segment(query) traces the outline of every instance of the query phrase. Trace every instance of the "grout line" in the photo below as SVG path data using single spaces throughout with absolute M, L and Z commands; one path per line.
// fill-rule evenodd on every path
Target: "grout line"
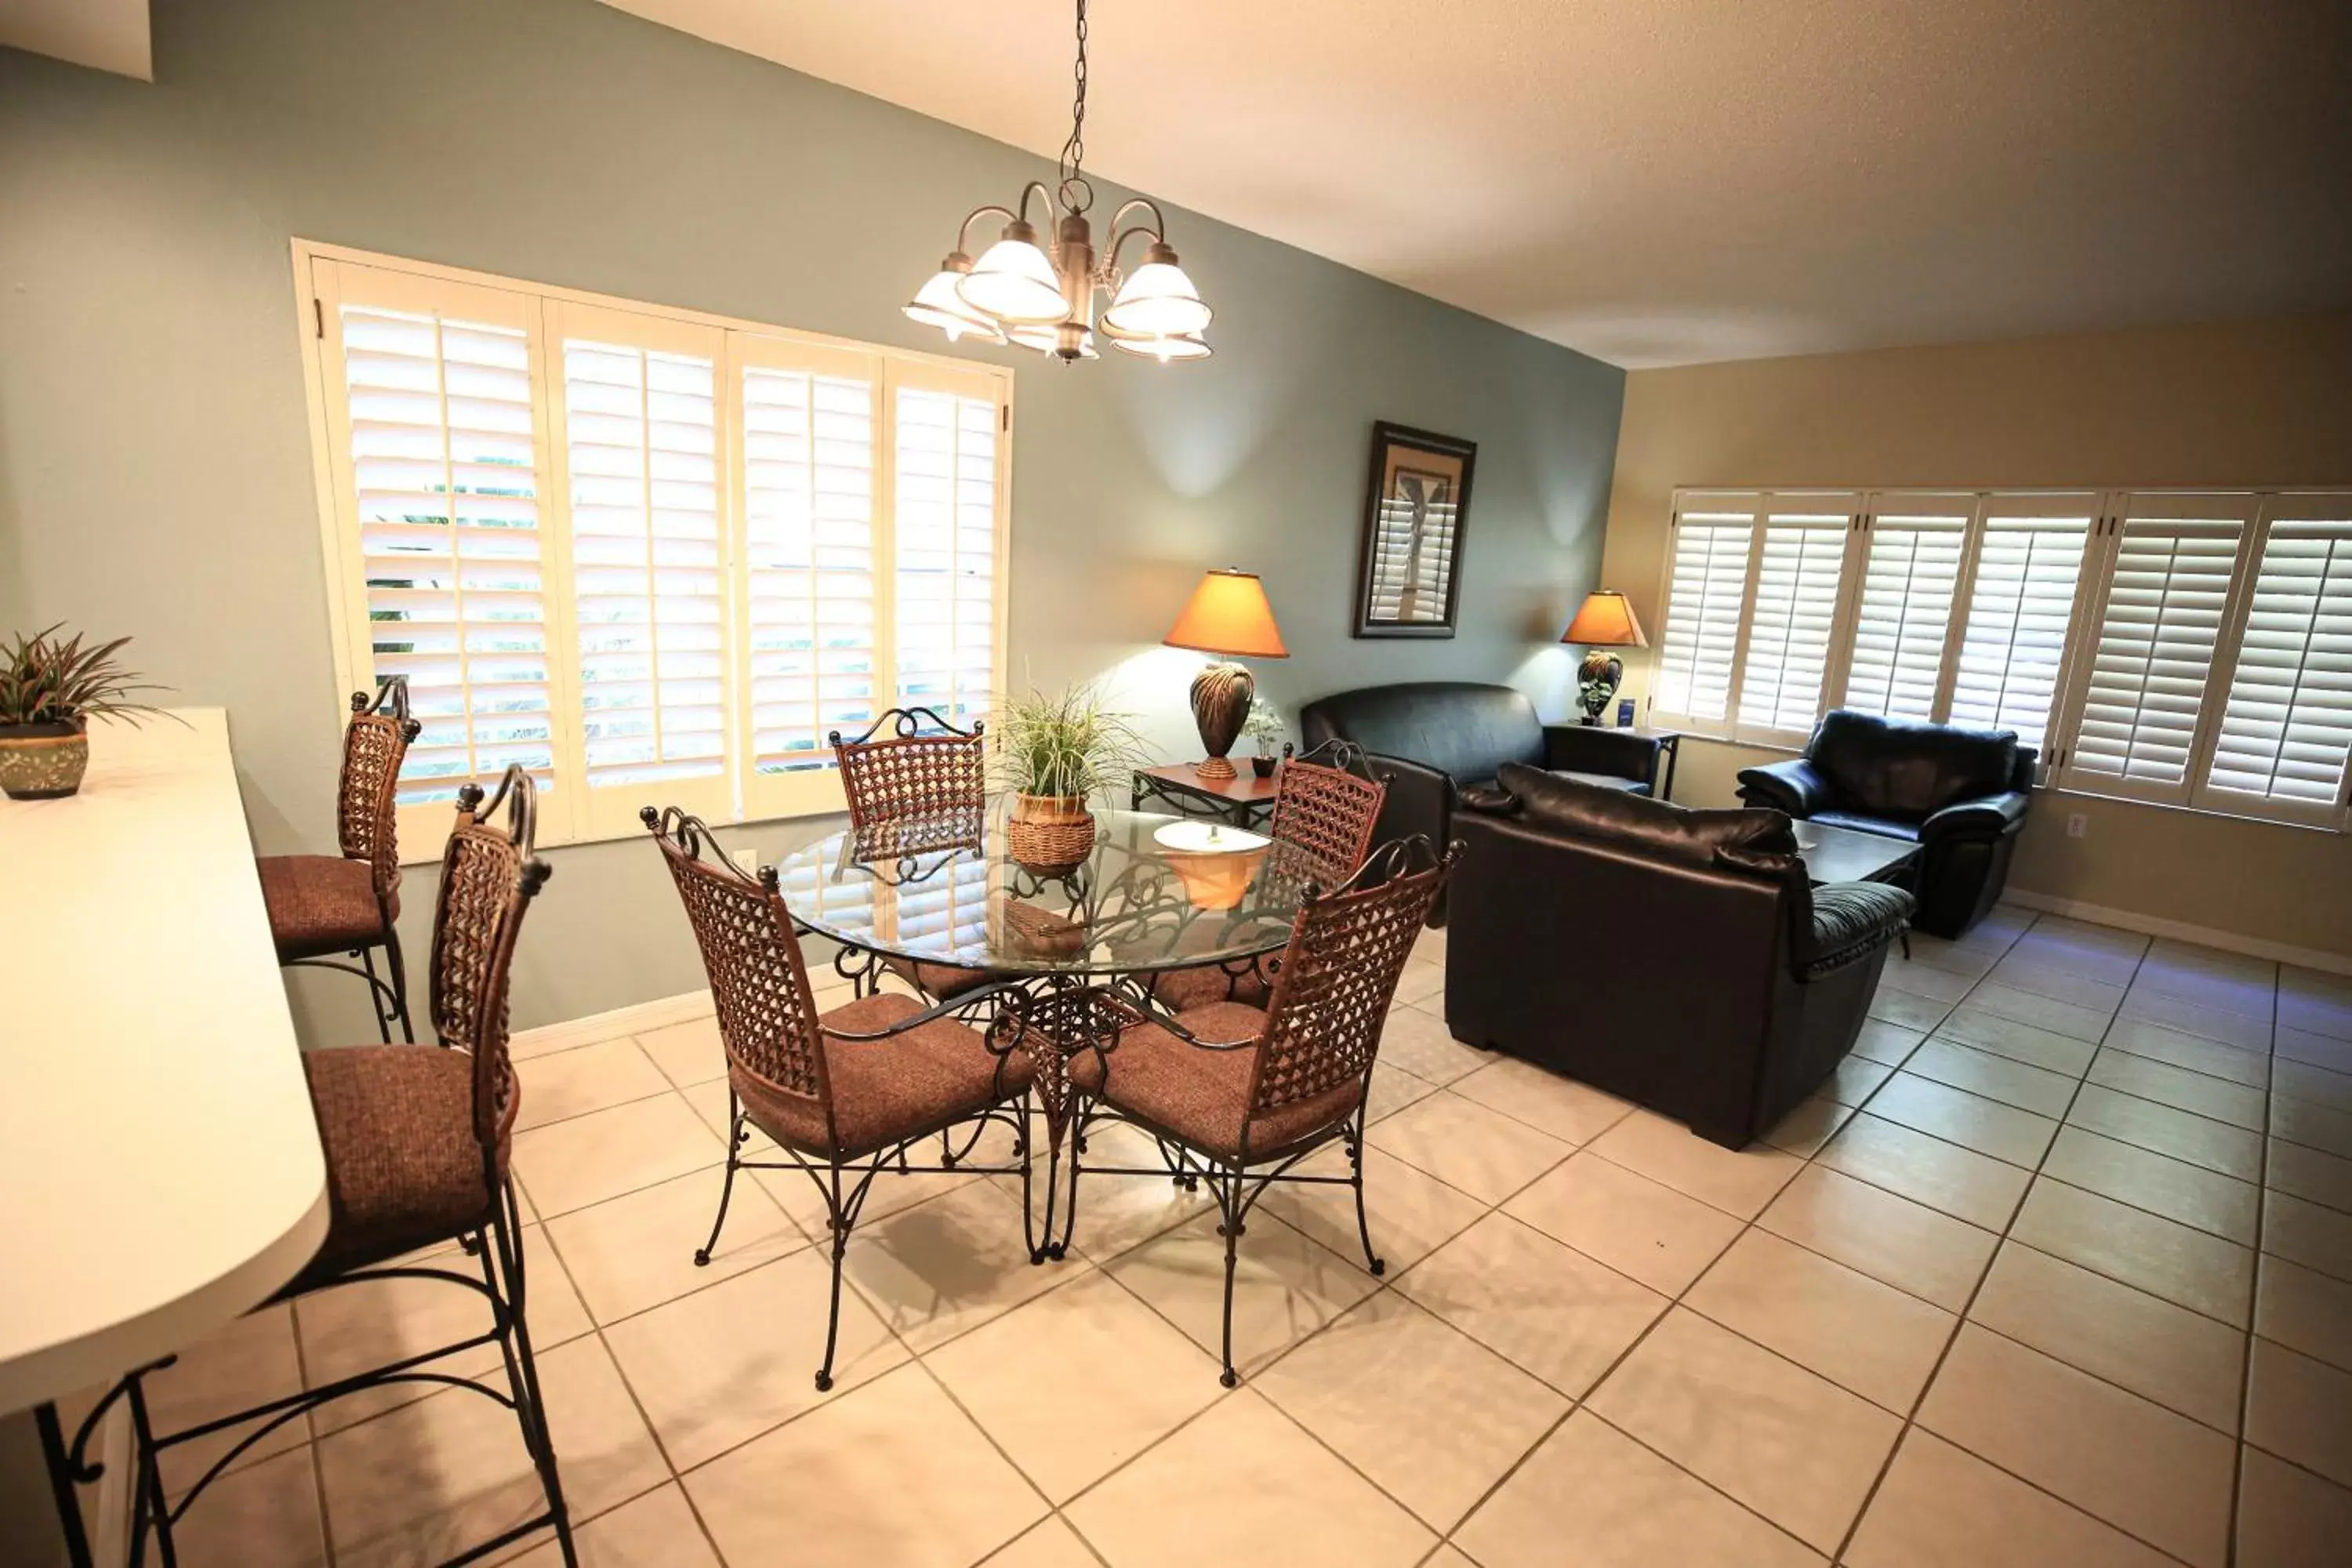
M 2252 1371 L 2259 1321 L 2259 1306 L 2264 1265 L 2262 1245 L 2269 1195 L 2269 1131 L 2273 1116 L 2277 995 L 2274 984 L 2271 1022 L 2272 1060 L 2263 1100 L 2262 1178 L 2256 1188 L 2255 1240 L 2247 1296 L 2247 1329 L 2242 1361 L 2236 1441 L 2231 1468 L 2231 1492 L 2224 1563 L 2234 1565 L 2238 1557 L 2243 1495 L 2243 1480 L 2252 1400 Z

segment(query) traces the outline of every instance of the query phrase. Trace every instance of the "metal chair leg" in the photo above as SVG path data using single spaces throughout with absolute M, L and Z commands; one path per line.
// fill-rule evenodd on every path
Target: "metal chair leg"
M 698 1267 L 708 1267 L 718 1242 L 731 1198 L 731 1192 L 739 1164 L 740 1149 L 749 1135 L 735 1091 L 730 1084 L 730 1134 L 720 1202 L 710 1235 L 705 1245 L 695 1253 L 694 1261 Z
M 404 1043 L 415 1044 L 415 1037 L 409 1006 L 407 979 L 403 952 L 397 933 L 388 919 L 385 923 L 385 949 L 394 1010 L 401 1026 Z
M 814 1387 L 821 1393 L 831 1391 L 834 1382 L 832 1372 L 836 1345 L 841 1300 L 843 1263 L 849 1226 L 841 1204 L 841 1168 L 837 1160 L 830 1166 L 831 1186 L 828 1194 L 828 1226 L 831 1236 L 830 1295 L 825 1344 L 823 1360 L 814 1380 Z
M 1351 1167 L 1351 1178 L 1360 1231 L 1360 1238 L 1370 1271 L 1376 1277 L 1384 1276 L 1385 1260 L 1376 1255 L 1370 1237 L 1364 1191 L 1362 1128 L 1360 1121 L 1345 1133 L 1347 1150 Z
M 498 1254 L 499 1274 L 504 1276 L 506 1289 L 501 1295 L 493 1282 L 493 1310 L 499 1321 L 499 1338 L 521 1436 L 540 1478 L 562 1556 L 568 1568 L 576 1568 L 577 1557 L 532 1348 L 524 1310 L 526 1282 L 519 1237 L 509 1230 L 509 1213 L 515 1202 L 508 1186 L 492 1215 L 489 1241 Z M 486 1279 L 490 1276 L 489 1258 L 484 1258 Z
M 391 1014 L 386 996 L 386 983 L 377 975 L 373 947 L 362 946 L 356 950 L 370 988 L 371 1007 L 377 1020 L 381 1042 L 387 1045 L 392 1044 Z
M 132 1421 L 136 1469 L 136 1496 L 131 1556 L 134 1568 L 143 1562 L 146 1534 L 152 1528 L 162 1568 L 176 1568 L 176 1556 L 171 1507 L 161 1477 L 161 1467 L 144 1394 L 143 1375 L 134 1373 L 129 1380 L 126 1399 Z
M 1233 1314 L 1238 1243 L 1244 1227 L 1240 1218 L 1240 1175 L 1237 1169 L 1216 1186 L 1217 1198 L 1224 1218 L 1219 1228 L 1225 1241 L 1222 1336 L 1222 1385 L 1229 1389 L 1237 1386 L 1240 1380 L 1233 1361 Z

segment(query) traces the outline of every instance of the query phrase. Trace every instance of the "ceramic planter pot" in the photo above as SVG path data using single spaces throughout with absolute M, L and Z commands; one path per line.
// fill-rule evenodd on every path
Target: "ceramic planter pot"
M 1072 867 L 1083 862 L 1092 851 L 1097 825 L 1082 795 L 1034 795 L 1016 792 L 1013 809 L 1006 824 L 1007 845 L 1014 859 L 1026 866 L 1055 868 Z
M 1266 779 L 1274 776 L 1279 759 L 1271 755 L 1257 755 L 1252 757 L 1251 762 L 1255 776 L 1260 779 Z
M 86 719 L 69 721 L 26 724 L 0 724 L 0 792 L 16 800 L 58 799 L 76 794 L 83 779 L 89 756 Z

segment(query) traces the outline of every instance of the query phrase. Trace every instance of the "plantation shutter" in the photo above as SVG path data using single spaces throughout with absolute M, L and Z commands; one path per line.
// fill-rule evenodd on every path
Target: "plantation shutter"
M 1754 574 L 1753 605 L 1740 667 L 1738 739 L 1801 745 L 1819 715 L 1829 671 L 1850 540 L 1859 499 L 1850 493 L 1767 495 Z
M 1928 721 L 1935 716 L 1963 555 L 1975 509 L 1974 495 L 1891 494 L 1876 497 L 1866 524 L 1866 546 L 1842 707 L 1897 719 Z
M 1754 492 L 1705 492 L 1682 495 L 1672 527 L 1667 581 L 1652 706 L 1654 715 L 1701 725 L 1727 721 L 1733 670 L 1738 651 L 1759 499 Z
M 2236 567 L 2252 514 L 2249 496 L 2124 496 L 2121 517 L 2107 521 L 2110 560 L 2079 711 L 2062 778 L 2063 785 L 2185 805 L 2213 658 L 2220 645 Z
M 2196 804 L 2218 809 L 2311 822 L 2340 824 L 2343 818 L 2347 748 L 2352 748 L 2352 495 L 2279 497 L 2271 504 L 2212 758 Z
M 893 458 L 893 649 L 897 703 L 929 709 L 954 726 L 967 729 L 988 715 L 999 677 L 994 666 L 998 609 L 1002 405 L 995 378 L 947 366 L 893 364 L 887 373 Z
M 2099 515 L 2095 493 L 1992 496 L 1986 498 L 1948 713 L 1948 722 L 1976 728 L 2013 730 L 2022 744 L 2042 748 L 2063 679 L 2086 544 Z
M 641 806 L 677 805 L 713 820 L 732 816 L 733 785 L 729 762 L 728 561 L 722 524 L 721 426 L 716 375 L 723 341 L 718 330 L 560 301 L 550 308 L 561 356 L 559 398 L 570 538 L 579 716 L 586 790 L 583 831 L 599 837 L 627 832 Z

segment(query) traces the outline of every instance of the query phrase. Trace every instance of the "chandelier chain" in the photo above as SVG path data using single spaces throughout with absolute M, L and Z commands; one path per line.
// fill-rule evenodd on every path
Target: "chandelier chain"
M 1065 210 L 1082 215 L 1090 208 L 1093 197 L 1092 186 L 1083 174 L 1084 142 L 1083 137 L 1087 101 L 1087 0 L 1076 0 L 1076 30 L 1075 95 L 1073 108 L 1073 128 L 1061 154 L 1059 197 Z

